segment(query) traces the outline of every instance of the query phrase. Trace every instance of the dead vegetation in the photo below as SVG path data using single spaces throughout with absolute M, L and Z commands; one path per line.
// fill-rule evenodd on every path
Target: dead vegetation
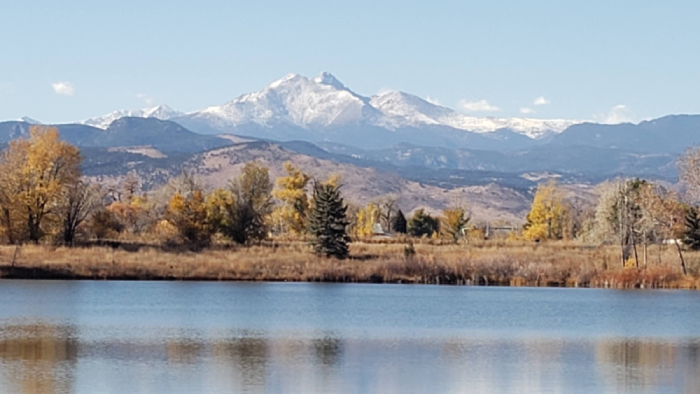
M 169 251 L 156 246 L 120 244 L 70 248 L 38 245 L 0 246 L 0 276 L 7 278 L 145 280 L 282 281 L 392 283 L 475 285 L 634 288 L 675 288 L 700 289 L 700 253 L 687 253 L 690 275 L 682 275 L 676 252 L 671 247 L 660 245 L 650 247 L 646 266 L 621 268 L 619 252 L 615 247 L 590 247 L 574 242 L 559 242 L 537 243 L 504 240 L 479 242 L 464 245 L 444 244 L 434 241 L 415 242 L 415 254 L 405 254 L 406 244 L 399 241 L 376 243 L 354 242 L 350 249 L 351 258 L 345 260 L 317 257 L 304 242 L 272 242 L 250 247 L 219 245 L 201 252 Z

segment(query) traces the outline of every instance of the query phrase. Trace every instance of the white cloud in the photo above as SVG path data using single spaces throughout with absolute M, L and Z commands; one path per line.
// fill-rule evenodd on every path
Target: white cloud
M 535 110 L 531 108 L 527 107 L 523 107 L 521 108 L 520 109 L 520 113 L 523 114 L 534 114 L 535 112 Z
M 608 113 L 595 115 L 593 117 L 597 122 L 608 124 L 615 124 L 633 122 L 634 118 L 632 111 L 625 105 L 620 104 L 612 107 Z
M 547 99 L 543 96 L 539 96 L 541 97 L 537 97 L 533 102 L 534 105 L 537 106 L 545 105 L 550 104 L 550 100 Z
M 51 86 L 54 92 L 59 95 L 70 97 L 74 95 L 75 91 L 75 90 L 71 83 L 66 81 L 62 81 L 64 82 L 56 82 L 51 84 Z
M 441 105 L 440 101 L 438 99 L 428 96 L 424 99 L 428 102 L 435 105 Z
M 149 105 L 147 106 L 152 106 L 154 102 L 154 99 L 150 96 L 146 94 L 142 93 L 138 93 L 137 95 L 136 93 L 136 97 L 144 102 L 144 104 Z
M 497 106 L 491 104 L 486 100 L 484 99 L 476 101 L 469 101 L 463 99 L 458 102 L 458 106 L 462 109 L 467 112 L 499 112 L 503 110 Z

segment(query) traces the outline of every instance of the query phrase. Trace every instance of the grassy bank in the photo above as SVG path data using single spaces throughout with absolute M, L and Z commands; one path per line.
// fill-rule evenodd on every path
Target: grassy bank
M 404 253 L 405 243 L 352 243 L 351 258 L 343 261 L 314 256 L 306 244 L 290 242 L 271 243 L 265 246 L 217 248 L 200 252 L 173 252 L 154 247 L 79 247 L 73 248 L 26 245 L 20 247 L 0 246 L 0 276 L 7 278 L 161 280 L 311 281 L 338 282 L 450 284 L 465 285 L 547 286 L 628 288 L 675 288 L 700 289 L 700 278 L 697 273 L 700 253 L 686 253 L 691 275 L 682 275 L 677 254 L 672 247 L 654 246 L 649 248 L 646 268 L 621 268 L 617 249 L 613 247 L 588 247 L 574 243 L 561 242 L 541 244 L 491 241 L 468 245 L 438 245 L 422 243 L 415 244 L 415 255 L 407 258 Z

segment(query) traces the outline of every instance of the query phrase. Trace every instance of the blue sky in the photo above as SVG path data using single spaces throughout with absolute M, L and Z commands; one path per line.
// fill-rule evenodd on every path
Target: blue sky
M 184 112 L 221 104 L 244 93 L 255 91 L 293 71 L 310 77 L 327 70 L 359 94 L 371 95 L 385 89 L 400 90 L 437 100 L 443 105 L 480 116 L 517 116 L 609 120 L 637 120 L 679 113 L 700 113 L 700 2 L 696 1 L 463 1 L 291 1 L 116 1 L 111 2 L 38 0 L 5 2 L 0 9 L 0 120 L 29 116 L 45 122 L 66 122 L 99 115 L 118 109 L 134 109 L 162 103 Z

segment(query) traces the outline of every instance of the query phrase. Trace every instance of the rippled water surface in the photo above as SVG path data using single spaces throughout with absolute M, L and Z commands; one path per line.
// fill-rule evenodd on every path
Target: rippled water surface
M 700 293 L 684 291 L 626 291 L 573 289 L 479 288 L 429 286 L 235 283 L 0 281 L 0 393 L 234 393 L 238 392 L 351 393 L 700 393 Z

